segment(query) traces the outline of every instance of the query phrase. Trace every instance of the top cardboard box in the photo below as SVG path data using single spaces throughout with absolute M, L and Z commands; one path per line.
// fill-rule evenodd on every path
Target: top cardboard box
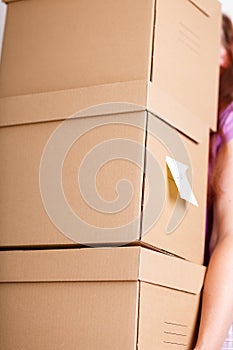
M 128 102 L 143 106 L 195 140 L 200 141 L 203 124 L 215 130 L 217 105 L 219 44 L 221 15 L 220 4 L 217 0 L 136 0 L 102 0 L 98 1 L 72 0 L 29 0 L 13 1 L 7 0 L 8 6 L 0 74 L 0 106 L 3 117 L 1 125 L 17 124 L 31 122 L 62 119 L 68 108 L 71 114 L 83 109 L 97 104 L 113 102 Z M 42 105 L 43 113 L 47 107 L 47 113 L 36 114 L 38 119 L 33 120 L 33 115 L 27 112 L 27 106 L 31 103 L 38 110 Z M 17 118 L 13 117 L 13 110 L 19 111 Z M 6 100 L 12 107 L 5 110 Z M 18 95 L 24 95 L 23 101 L 18 99 Z

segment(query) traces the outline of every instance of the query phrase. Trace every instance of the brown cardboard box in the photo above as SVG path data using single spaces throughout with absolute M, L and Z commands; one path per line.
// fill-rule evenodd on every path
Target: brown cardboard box
M 62 123 L 58 121 L 4 127 L 0 128 L 1 175 L 0 186 L 1 197 L 0 202 L 1 224 L 0 247 L 30 246 L 68 246 L 76 244 L 99 245 L 124 245 L 128 243 L 136 242 L 164 250 L 199 264 L 203 263 L 208 153 L 208 128 L 203 142 L 196 143 L 146 111 L 121 113 L 116 113 L 118 106 L 105 106 L 105 115 L 96 116 L 98 108 L 87 112 L 85 117 L 78 114 L 72 119 L 68 119 Z M 189 192 L 188 197 L 183 193 L 187 186 L 181 182 L 186 178 L 184 171 L 178 174 L 176 162 L 172 173 L 166 160 L 167 155 L 187 166 L 187 178 L 198 205 L 193 205 L 194 201 Z M 180 189 L 177 181 L 177 175 L 181 179 Z
M 0 96 L 9 98 L 13 107 L 18 111 L 17 122 L 25 120 L 25 106 L 23 117 L 20 111 L 18 96 L 23 94 L 26 107 L 30 94 L 37 109 L 54 104 L 51 114 L 40 114 L 41 120 L 47 120 L 63 118 L 64 109 L 70 109 L 70 115 L 79 110 L 97 104 L 122 101 L 140 105 L 162 118 L 197 141 L 201 140 L 203 124 L 216 129 L 220 24 L 221 17 L 220 4 L 217 0 L 172 0 L 127 0 L 89 1 L 88 6 L 85 0 L 23 0 L 21 1 L 7 1 L 8 8 L 0 74 Z M 9 121 L 14 124 L 16 121 L 11 109 L 9 113 Z M 5 100 L 0 100 L 0 108 L 4 109 Z
M 60 349 L 81 350 L 117 350 L 121 349 L 128 350 L 167 350 L 181 348 L 185 350 L 192 350 L 198 311 L 200 292 L 203 282 L 205 268 L 179 259 L 138 247 L 124 247 L 126 248 L 61 250 L 46 251 L 10 251 L 0 252 L 0 348 L 6 350 L 24 349 L 45 350 Z

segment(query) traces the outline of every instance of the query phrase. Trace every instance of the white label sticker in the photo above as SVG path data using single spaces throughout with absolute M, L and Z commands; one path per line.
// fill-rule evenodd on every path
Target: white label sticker
M 166 156 L 166 161 L 169 168 L 173 177 L 181 198 L 191 203 L 196 206 L 198 206 L 198 204 L 188 179 L 186 175 L 186 172 L 188 168 L 188 166 L 180 162 L 179 162 L 172 158 L 168 156 Z

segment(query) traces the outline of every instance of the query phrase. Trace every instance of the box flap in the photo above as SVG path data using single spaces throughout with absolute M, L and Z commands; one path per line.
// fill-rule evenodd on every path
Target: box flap
M 83 281 L 119 281 L 138 280 L 139 261 L 140 247 L 120 247 L 118 248 L 86 248 L 58 250 L 12 251 L 11 252 L 5 251 L 0 252 L 0 282 L 28 282 Z
M 99 106 L 103 104 L 117 103 L 119 108 L 117 108 L 119 112 L 120 103 L 124 103 L 124 109 L 120 112 L 125 112 L 139 110 L 146 106 L 146 81 L 142 80 L 134 81 L 96 86 L 90 87 L 51 92 L 37 94 L 0 98 L 0 126 L 16 125 L 65 119 L 81 111 L 80 116 L 84 116 L 83 112 L 86 109 L 95 106 Z M 137 109 L 130 107 L 130 104 L 138 105 Z M 92 114 L 86 114 L 85 116 L 96 115 L 94 109 Z M 129 109 L 126 108 L 126 104 L 128 104 Z
M 164 286 L 175 289 L 195 294 L 198 294 L 201 290 L 203 284 L 205 272 L 205 267 L 200 265 L 195 264 L 182 259 L 151 251 L 147 249 L 142 249 L 140 256 L 140 280 L 151 283 Z
M 206 135 L 206 124 L 202 121 L 195 115 L 189 110 L 170 95 L 161 89 L 158 85 L 149 83 L 148 88 L 148 110 L 153 114 L 160 117 L 167 123 L 173 127 L 177 129 L 183 133 L 188 136 L 196 142 L 200 143 L 205 139 Z M 169 103 L 166 102 L 169 101 Z
M 200 11 L 207 16 L 211 16 L 217 12 L 215 11 L 219 11 L 221 6 L 220 2 L 219 1 L 209 0 L 204 0 L 206 1 L 200 0 L 187 0 L 192 4 Z
M 0 282 L 39 282 L 72 281 L 142 281 L 195 294 L 201 290 L 203 282 L 205 267 L 194 264 L 178 258 L 173 257 L 147 249 L 139 247 L 118 247 L 116 248 L 86 248 L 59 250 L 17 251 L 4 251 L 0 252 Z

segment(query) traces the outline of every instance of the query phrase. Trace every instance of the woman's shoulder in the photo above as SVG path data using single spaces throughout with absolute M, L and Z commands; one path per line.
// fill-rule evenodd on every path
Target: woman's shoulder
M 219 130 L 220 134 L 223 139 L 224 142 L 228 142 L 233 139 L 233 101 L 220 113 L 219 118 Z

